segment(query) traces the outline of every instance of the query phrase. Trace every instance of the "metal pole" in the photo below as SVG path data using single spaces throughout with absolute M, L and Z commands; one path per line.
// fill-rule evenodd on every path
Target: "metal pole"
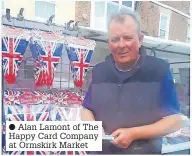
M 62 54 L 61 56 L 61 60 L 60 64 L 61 62 L 60 73 L 60 88 L 61 90 L 62 77 L 62 68 L 63 70 L 62 66 L 63 62 L 62 63 L 63 58 L 62 60 Z

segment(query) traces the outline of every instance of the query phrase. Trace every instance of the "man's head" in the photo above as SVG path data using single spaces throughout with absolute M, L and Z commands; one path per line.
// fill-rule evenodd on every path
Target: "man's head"
M 121 12 L 117 14 L 112 17 L 108 27 L 108 42 L 110 50 L 115 61 L 117 65 L 121 66 L 126 65 L 124 66 L 129 65 L 135 62 L 137 59 L 139 55 L 139 49 L 141 46 L 143 38 L 143 36 L 141 33 L 140 24 L 135 13 L 133 11 L 129 11 L 127 12 Z

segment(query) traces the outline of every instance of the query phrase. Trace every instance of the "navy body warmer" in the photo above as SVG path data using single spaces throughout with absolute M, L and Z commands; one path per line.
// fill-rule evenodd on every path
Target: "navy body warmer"
M 161 59 L 150 56 L 145 56 L 145 48 L 140 48 L 141 56 L 137 65 L 129 72 L 127 72 L 124 80 L 120 80 L 120 76 L 115 67 L 114 61 L 112 56 L 108 56 L 105 62 L 100 63 L 96 65 L 93 69 L 92 76 L 92 82 L 90 86 L 84 102 L 83 106 L 92 111 L 95 117 L 96 121 L 102 121 L 105 133 L 110 134 L 114 131 L 120 128 L 128 128 L 141 126 L 151 124 L 156 122 L 161 119 L 165 116 L 176 113 L 176 109 L 173 109 L 173 107 L 163 107 L 171 101 L 165 98 L 163 102 L 162 99 L 163 94 L 161 82 L 169 71 L 169 64 Z M 126 149 L 119 148 L 113 145 L 109 142 L 103 142 L 103 147 L 102 154 L 160 154 L 162 146 L 162 138 L 157 138 L 153 139 L 136 140 Z M 168 97 L 173 95 L 172 91 Z M 175 106 L 178 101 L 175 100 Z M 166 94 L 169 94 L 167 91 Z M 171 83 L 173 83 L 171 79 Z M 174 102 L 173 100 L 170 102 Z M 162 106 L 162 102 L 164 103 Z

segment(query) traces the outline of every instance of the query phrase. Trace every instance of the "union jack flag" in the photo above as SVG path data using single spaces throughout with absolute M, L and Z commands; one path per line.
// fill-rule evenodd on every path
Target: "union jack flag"
M 54 92 L 53 94 L 54 98 L 52 99 L 54 99 L 54 103 L 58 104 L 59 105 L 70 105 L 74 104 L 79 105 L 82 103 L 82 100 L 80 96 L 75 92 L 65 90 L 61 90 L 61 91 Z
M 57 104 L 58 100 L 58 91 L 52 91 L 51 94 L 51 103 L 56 104 Z
M 62 109 L 62 108 L 57 105 L 52 105 L 50 112 L 50 120 L 53 121 L 67 121 L 66 116 L 65 118 L 65 114 Z
M 86 75 L 88 69 L 92 54 L 93 54 L 93 50 L 85 49 L 87 48 L 82 48 L 76 45 L 69 45 L 67 48 L 68 57 L 70 61 L 71 65 L 71 69 L 73 74 L 74 83 L 76 87 L 82 88 L 84 79 Z
M 53 81 L 54 77 L 54 73 L 58 64 L 59 63 L 62 52 L 63 44 L 56 42 L 50 41 L 36 40 L 31 44 L 30 48 L 33 54 L 33 56 L 35 59 L 35 81 L 36 87 L 44 85 L 51 86 L 52 86 Z
M 66 92 L 63 98 L 63 100 L 66 105 L 75 104 L 80 105 L 82 103 L 82 99 L 78 96 L 78 94 L 74 92 Z
M 52 121 L 75 121 L 80 120 L 80 116 L 81 108 L 80 106 L 74 107 L 67 106 L 63 105 L 63 106 L 54 105 L 51 110 L 50 112 L 50 116 L 52 117 L 50 117 Z
M 4 111 L 4 115 L 7 116 L 7 114 L 12 114 L 23 113 L 23 107 L 20 103 L 19 99 L 19 95 L 22 93 L 20 91 L 12 90 L 4 90 L 4 94 L 3 103 L 4 109 L 3 107 Z
M 19 37 L 15 37 L 7 36 L 9 37 L 2 36 L 2 57 L 3 71 L 5 79 L 6 80 L 8 84 L 14 84 L 16 79 L 17 74 L 23 58 L 23 56 L 25 52 L 28 45 L 28 41 Z
M 12 115 L 17 114 L 24 113 L 28 114 L 33 113 L 38 113 L 49 112 L 49 105 L 45 104 L 37 105 L 30 105 L 26 104 L 26 105 L 19 104 L 16 106 L 8 106 L 7 110 L 8 109 L 7 115 L 12 114 Z
M 10 121 L 48 121 L 49 119 L 49 112 L 44 112 L 40 113 L 33 113 L 17 114 L 11 114 L 7 115 L 7 119 Z
M 5 115 L 10 114 L 30 113 L 36 112 L 40 113 L 45 112 L 49 112 L 49 106 L 47 102 L 45 102 L 46 100 L 45 95 L 47 94 L 43 93 L 41 95 L 41 92 L 36 91 L 22 90 L 24 91 L 18 90 L 5 90 L 4 93 L 4 107 Z M 46 99 L 49 100 L 49 98 Z
M 27 114 L 27 119 L 25 119 L 23 118 L 24 121 L 34 120 L 33 117 L 32 113 L 40 113 L 49 112 L 49 105 L 47 104 L 43 104 L 43 100 L 41 98 L 39 93 L 34 91 L 16 91 L 14 92 L 19 93 L 21 94 L 17 94 L 17 98 L 21 100 L 14 100 L 18 102 L 19 103 L 10 103 L 13 105 L 6 104 L 4 105 L 8 107 L 7 108 L 5 114 L 8 115 L 10 114 L 17 119 L 17 115 L 15 114 Z M 6 96 L 10 96 L 8 95 L 14 91 L 9 90 L 7 90 L 4 92 Z M 22 100 L 27 98 L 31 98 L 30 101 L 26 101 Z M 32 103 L 31 104 L 31 99 L 32 101 L 34 98 L 38 98 L 34 100 L 36 102 Z M 48 118 L 48 114 L 45 115 L 47 116 L 43 118 Z M 26 93 L 26 97 L 24 96 Z M 36 115 L 39 116 L 39 114 Z M 44 121 L 43 119 L 42 121 Z M 5 99 L 6 101 L 6 98 Z M 30 103 L 27 103 L 28 102 Z
M 5 106 L 6 105 L 14 105 L 20 103 L 19 100 L 18 96 L 20 95 L 20 92 L 16 90 L 4 90 L 4 98 L 3 98 Z
M 43 104 L 49 104 L 51 101 L 52 100 L 51 93 L 44 91 L 38 91 L 41 95 L 42 96 L 42 100 Z

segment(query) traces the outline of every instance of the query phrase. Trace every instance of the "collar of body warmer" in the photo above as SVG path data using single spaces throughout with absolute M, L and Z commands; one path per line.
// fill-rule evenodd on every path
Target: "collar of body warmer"
M 130 71 L 125 72 L 126 74 L 125 80 L 126 79 L 130 77 L 140 68 L 141 68 L 144 62 L 145 56 L 146 56 L 146 52 L 145 48 L 141 46 L 140 50 L 139 48 L 139 52 L 140 56 L 139 59 L 135 65 L 134 65 Z M 110 54 L 110 55 L 106 57 L 106 61 L 107 63 L 112 69 L 116 76 L 120 79 L 120 75 L 118 74 L 120 74 L 116 69 L 115 61 L 114 60 L 112 54 Z

